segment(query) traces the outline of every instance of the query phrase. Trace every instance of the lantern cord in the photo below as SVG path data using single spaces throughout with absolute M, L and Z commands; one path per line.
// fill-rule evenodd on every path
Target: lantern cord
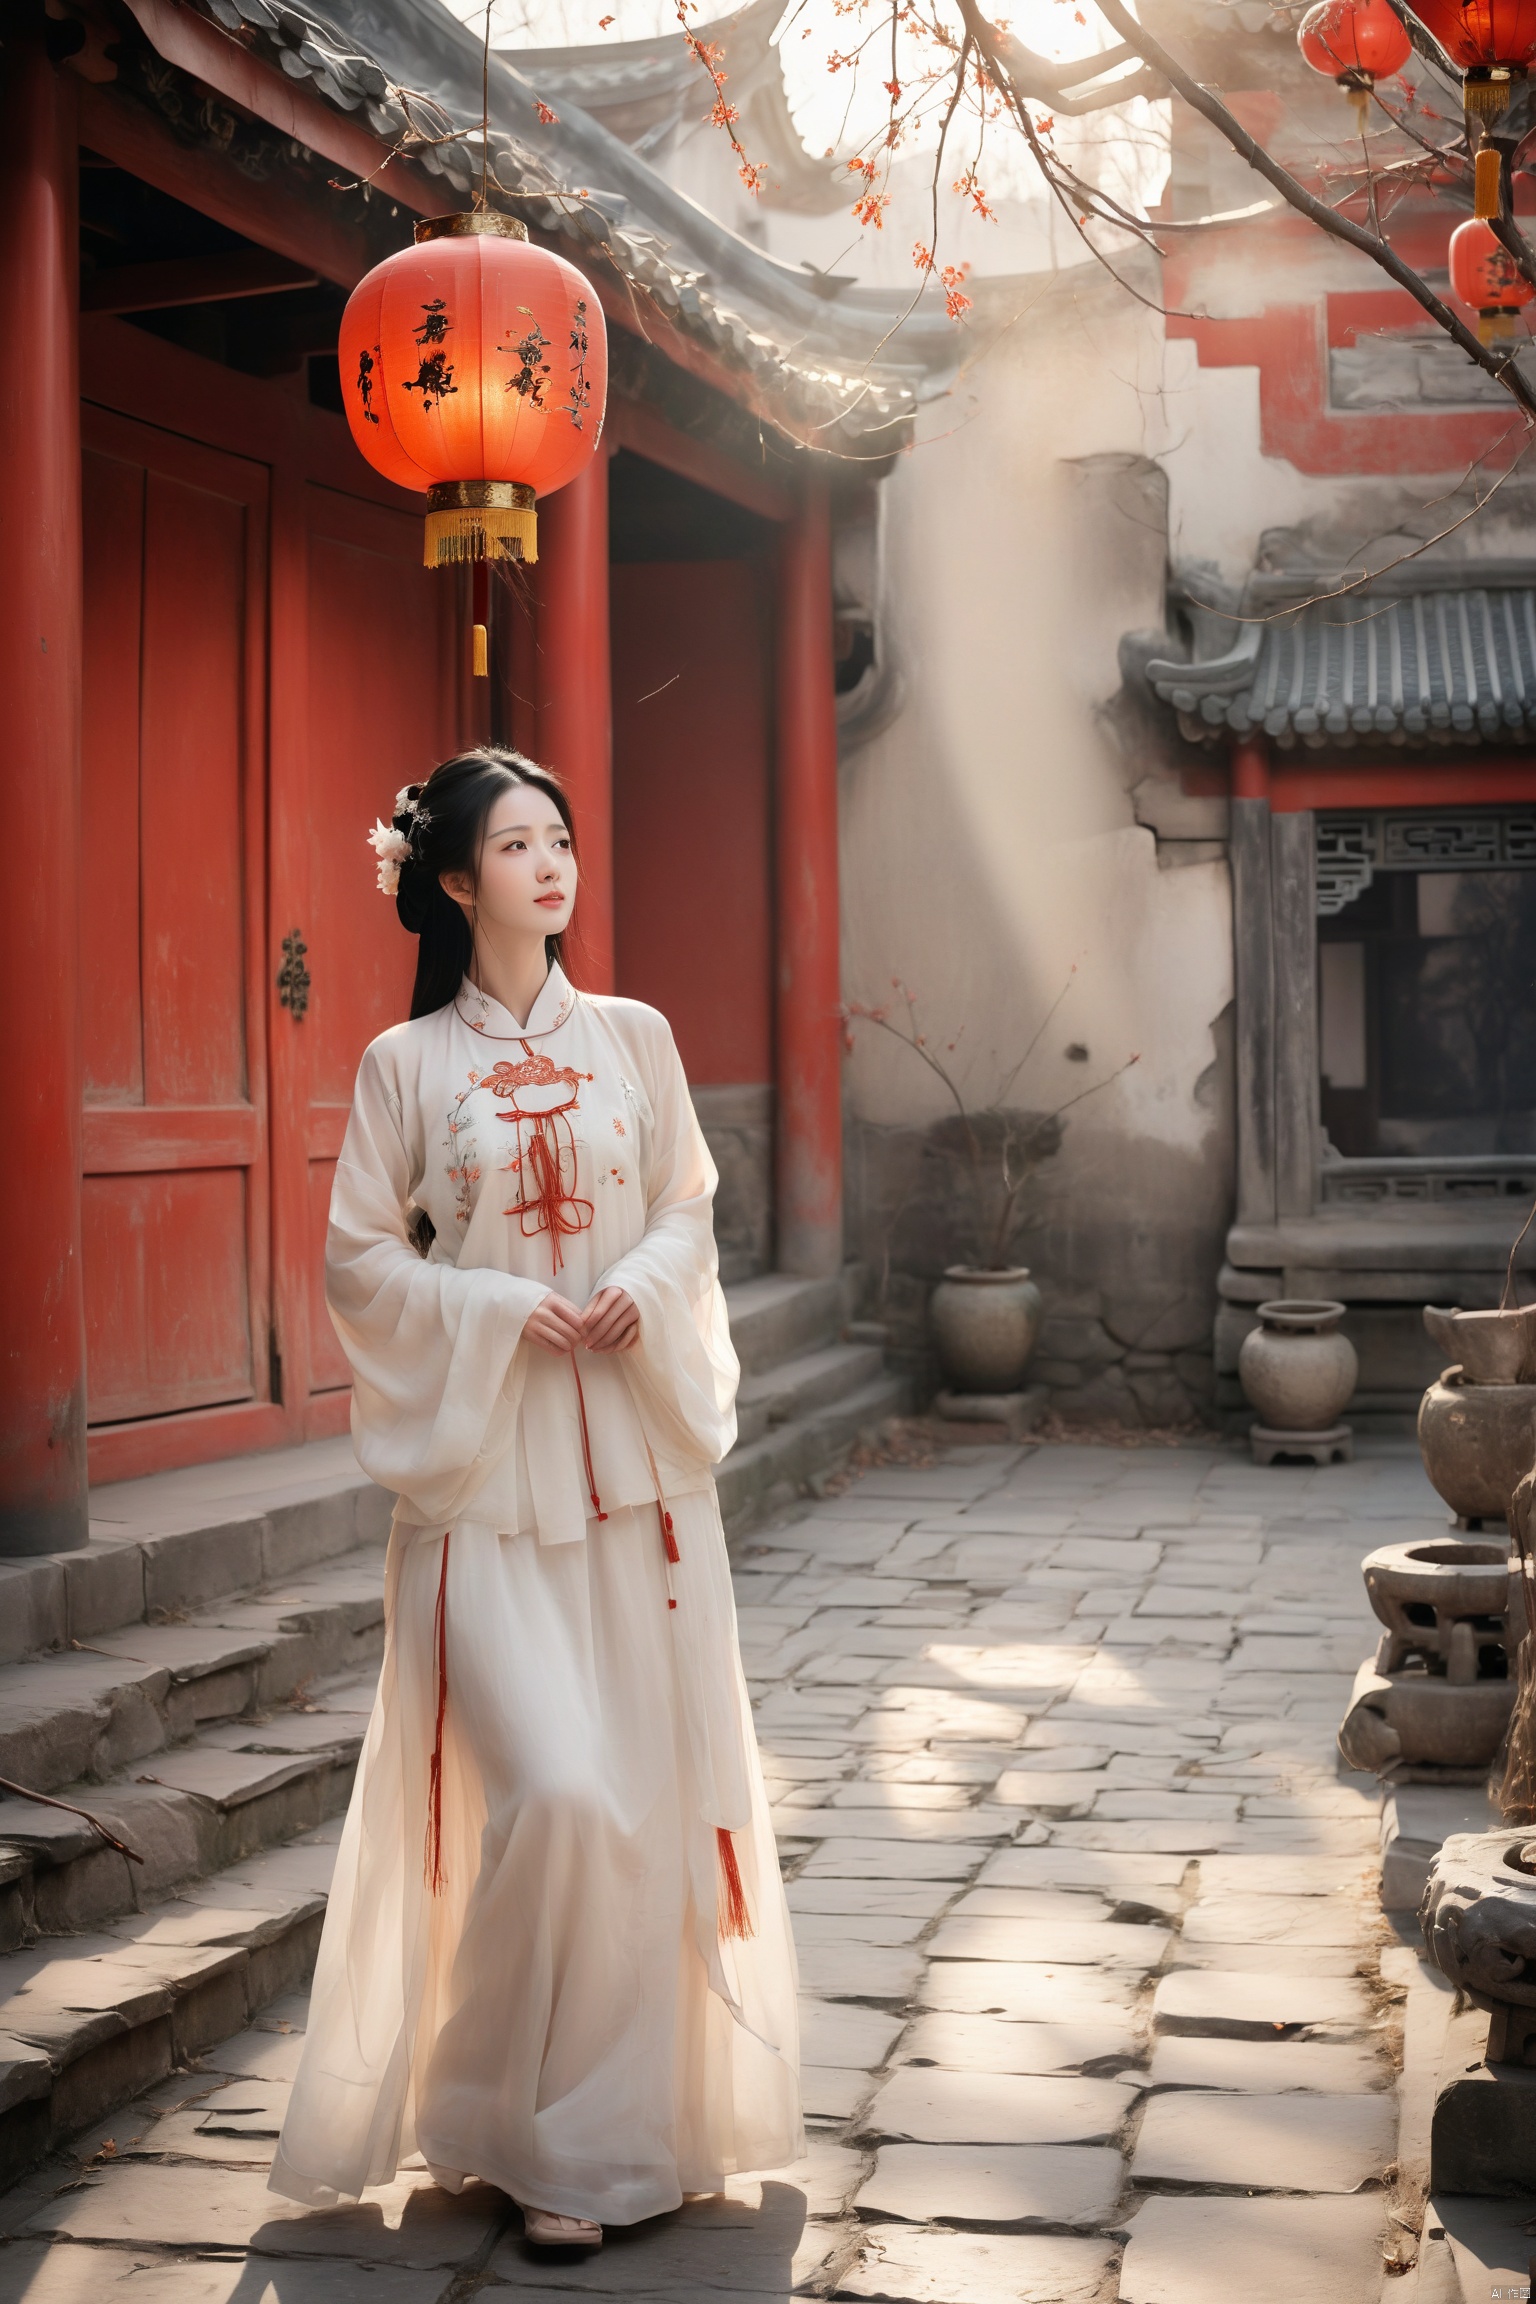
M 476 207 L 483 212 L 488 206 L 487 183 L 488 171 L 489 121 L 489 63 L 492 15 L 495 0 L 487 0 L 482 62 L 482 138 L 480 184 Z

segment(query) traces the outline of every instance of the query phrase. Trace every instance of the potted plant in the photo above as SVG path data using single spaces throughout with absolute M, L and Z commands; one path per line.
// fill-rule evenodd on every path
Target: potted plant
M 961 1034 L 935 1048 L 919 1023 L 916 995 L 900 978 L 891 979 L 896 1001 L 879 1007 L 851 1001 L 843 1008 L 846 1045 L 852 1049 L 856 1023 L 882 1030 L 907 1046 L 941 1083 L 954 1113 L 940 1128 L 963 1184 L 958 1229 L 973 1245 L 967 1260 L 948 1264 L 930 1299 L 929 1322 L 946 1386 L 957 1395 L 1002 1395 L 1020 1390 L 1042 1319 L 1042 1299 L 1027 1266 L 1012 1260 L 1023 1195 L 1036 1169 L 1059 1149 L 1065 1113 L 1099 1091 L 1139 1060 L 1136 1055 L 1049 1111 L 1027 1111 L 1010 1106 L 1009 1099 L 1070 987 L 1074 968 L 1025 1049 L 983 1102 L 971 1099 L 948 1059 L 958 1050 Z

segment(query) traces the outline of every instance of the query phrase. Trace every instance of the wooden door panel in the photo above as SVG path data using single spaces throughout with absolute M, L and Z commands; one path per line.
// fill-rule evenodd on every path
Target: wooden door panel
M 263 467 L 93 407 L 83 410 L 87 632 L 83 728 L 84 849 L 83 974 L 87 989 L 84 1261 L 90 1422 L 103 1427 L 267 1398 L 269 1189 L 260 956 L 251 944 L 263 883 L 266 476 Z
M 458 594 L 452 576 L 422 567 L 420 518 L 318 488 L 309 489 L 309 906 L 305 930 L 313 989 L 305 1025 L 309 1105 L 307 1115 L 311 1390 L 323 1391 L 347 1384 L 350 1373 L 324 1307 L 321 1262 L 339 1115 L 349 1106 L 358 1063 L 369 1040 L 407 1015 L 417 947 L 399 924 L 393 902 L 378 891 L 367 833 L 378 816 L 387 819 L 398 787 L 421 779 L 454 747 L 457 712 L 452 646 Z
M 84 595 L 84 682 L 82 737 L 82 998 L 86 1102 L 142 1104 L 144 1093 L 140 969 L 140 881 L 139 756 L 144 467 L 87 450 L 83 459 Z
M 254 1391 L 248 1302 L 248 1238 L 244 1172 L 231 1169 L 155 1174 L 87 1175 L 83 1187 L 83 1239 L 91 1414 L 96 1422 L 114 1422 L 251 1398 Z
M 320 1391 L 350 1385 L 351 1371 L 326 1305 L 324 1261 L 329 1204 L 336 1163 L 334 1159 L 315 1159 L 309 1164 L 310 1216 L 310 1309 L 314 1390 Z
M 762 1084 L 773 1079 L 770 782 L 766 622 L 757 563 L 738 561 L 614 565 L 611 571 L 617 982 L 620 992 L 656 1005 L 670 1019 L 689 1078 L 696 1084 Z
M 242 836 L 245 607 L 248 506 L 158 470 L 148 475 L 144 547 L 140 793 L 142 841 L 145 1098 L 150 1103 L 235 1103 L 246 1096 L 244 956 L 247 860 Z

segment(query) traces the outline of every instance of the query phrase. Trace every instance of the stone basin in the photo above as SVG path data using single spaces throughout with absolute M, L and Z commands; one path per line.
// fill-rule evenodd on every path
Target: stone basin
M 1511 1563 L 1506 1542 L 1446 1539 L 1381 1546 L 1364 1557 L 1362 1571 L 1369 1600 L 1388 1637 L 1376 1661 L 1379 1672 L 1395 1673 L 1415 1657 L 1437 1661 L 1459 1679 L 1504 1677 L 1512 1636 L 1508 1619 L 1518 1596 L 1518 1568 Z

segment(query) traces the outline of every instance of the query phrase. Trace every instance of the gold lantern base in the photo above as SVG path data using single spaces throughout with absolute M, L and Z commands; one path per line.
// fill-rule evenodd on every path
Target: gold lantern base
M 1463 101 L 1468 120 L 1485 122 L 1498 116 L 1509 106 L 1517 68 L 1503 66 L 1470 70 L 1463 77 Z M 1523 79 L 1525 73 L 1520 70 L 1518 76 Z
M 436 485 L 428 491 L 424 560 L 428 568 L 484 559 L 502 559 L 534 564 L 537 559 L 536 491 L 524 484 L 496 481 L 462 481 Z

